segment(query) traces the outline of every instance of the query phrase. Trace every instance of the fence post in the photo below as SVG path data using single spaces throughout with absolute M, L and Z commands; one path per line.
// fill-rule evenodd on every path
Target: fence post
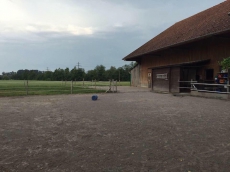
M 84 77 L 83 79 L 83 88 L 84 86 Z
M 110 93 L 112 91 L 111 88 L 111 80 L 109 80 L 109 87 Z
M 227 93 L 229 93 L 229 79 L 227 82 Z
M 112 91 L 114 94 L 114 79 L 112 79 Z
M 95 81 L 95 90 L 96 88 L 96 79 Z
M 116 89 L 116 93 L 117 91 L 117 79 L 115 83 L 116 85 L 115 84 Z
M 71 95 L 73 92 L 73 81 L 71 79 Z
M 26 86 L 26 95 L 28 95 L 28 81 L 27 79 Z
M 191 90 L 192 88 L 192 82 L 193 80 L 191 78 L 191 82 L 190 86 L 191 84 Z

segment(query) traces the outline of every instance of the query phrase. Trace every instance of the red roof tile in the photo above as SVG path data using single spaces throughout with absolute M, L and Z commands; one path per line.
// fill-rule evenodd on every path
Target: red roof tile
M 230 11 L 230 0 L 226 0 L 226 1 L 220 4 L 208 9 L 188 18 L 176 23 L 155 37 L 122 59 L 125 60 L 131 60 L 142 55 L 155 52 L 162 49 L 177 45 L 178 44 L 182 44 L 197 39 L 204 38 L 209 35 L 214 35 L 226 31 L 230 31 L 230 16 L 227 15 Z

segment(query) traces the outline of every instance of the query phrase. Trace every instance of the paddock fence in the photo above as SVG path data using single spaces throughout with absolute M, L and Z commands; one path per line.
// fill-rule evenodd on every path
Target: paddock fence
M 89 81 L 47 81 L 21 80 L 10 80 L 6 81 L 0 80 L 0 97 L 11 96 L 16 96 L 37 95 L 45 95 L 66 94 L 74 94 L 95 93 L 101 93 L 105 92 L 109 93 L 110 92 L 114 93 L 118 91 L 117 87 L 119 83 L 118 82 L 114 80 L 106 81 L 99 81 L 95 80 Z

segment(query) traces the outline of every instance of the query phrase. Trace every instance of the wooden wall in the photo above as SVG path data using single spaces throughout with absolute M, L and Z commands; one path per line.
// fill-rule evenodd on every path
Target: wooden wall
M 218 61 L 220 61 L 224 58 L 230 57 L 230 39 L 218 37 L 214 37 L 205 40 L 194 43 L 189 44 L 174 48 L 169 49 L 159 52 L 159 54 L 155 55 L 148 55 L 144 56 L 141 60 L 140 73 L 140 85 L 146 87 L 148 86 L 148 72 L 149 68 L 151 68 L 163 66 L 174 65 L 188 62 L 205 60 L 210 59 L 210 63 L 204 66 L 203 65 L 203 70 L 199 71 L 200 74 L 204 77 L 205 77 L 205 69 L 214 69 L 214 76 L 220 69 L 220 65 L 219 67 Z
M 179 93 L 179 87 L 180 83 L 177 81 L 180 80 L 180 67 L 173 67 L 171 68 L 170 69 L 170 86 L 169 86 L 171 94 L 172 93 Z
M 131 86 L 135 86 L 136 87 L 140 86 L 140 65 L 137 65 L 136 67 L 131 70 Z
M 153 79 L 153 91 L 162 92 L 169 92 L 169 84 L 170 78 L 169 80 L 170 76 L 169 77 L 170 73 L 170 68 L 163 68 L 161 69 L 157 69 L 153 70 L 152 74 L 153 78 L 152 81 Z M 166 73 L 168 74 L 167 79 L 161 79 L 157 78 L 157 74 L 164 74 Z

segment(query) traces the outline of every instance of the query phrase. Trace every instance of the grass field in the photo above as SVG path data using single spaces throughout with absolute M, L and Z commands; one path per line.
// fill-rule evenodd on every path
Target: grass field
M 28 81 L 28 95 L 45 95 L 66 94 L 71 94 L 71 81 L 65 81 L 67 82 L 61 81 Z M 13 96 L 22 96 L 27 95 L 26 82 L 27 81 L 19 80 L 0 80 L 0 97 Z M 87 81 L 79 81 L 75 82 L 74 80 L 73 85 L 73 89 L 72 93 L 75 94 L 91 93 L 95 93 L 106 92 L 104 91 L 108 89 L 106 86 L 109 86 L 109 82 L 104 81 L 98 82 L 96 82 L 96 87 L 97 88 L 97 86 L 105 86 L 105 90 L 104 89 L 95 89 L 95 82 Z M 123 86 L 128 86 L 130 82 L 121 82 L 117 84 Z

